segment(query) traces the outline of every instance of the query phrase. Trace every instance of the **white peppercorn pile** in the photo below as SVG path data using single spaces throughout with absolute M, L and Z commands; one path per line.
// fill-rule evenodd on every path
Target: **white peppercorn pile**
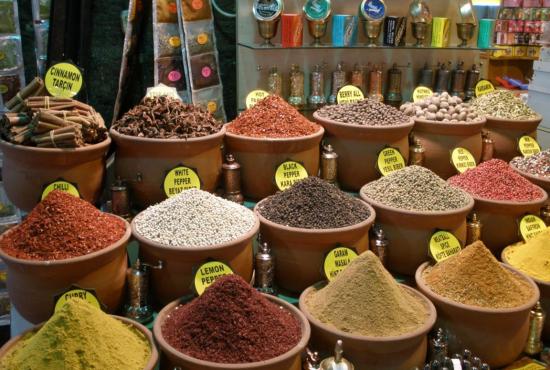
M 256 219 L 253 212 L 245 207 L 233 202 L 215 196 L 207 192 L 196 189 L 191 189 L 183 192 L 158 204 L 149 207 L 137 216 L 134 222 L 137 232 L 143 237 L 167 246 L 180 247 L 202 247 L 229 242 L 237 239 L 248 232 L 253 228 Z
M 477 113 L 481 115 L 504 119 L 520 120 L 533 119 L 538 117 L 538 114 L 529 107 L 519 98 L 512 92 L 505 90 L 496 90 L 492 92 L 481 96 L 473 100 L 472 106 Z
M 461 124 L 481 121 L 482 117 L 475 112 L 469 103 L 464 103 L 460 97 L 455 97 L 451 96 L 446 92 L 440 93 L 436 93 L 432 96 L 417 102 L 409 102 L 402 105 L 399 109 L 406 115 L 431 121 L 438 121 L 446 123 L 461 123 Z
M 416 211 L 446 211 L 466 207 L 472 198 L 465 191 L 451 186 L 444 180 L 428 169 L 420 166 L 410 166 L 394 172 L 380 179 L 367 184 L 360 191 L 369 198 L 379 202 L 385 205 L 401 209 Z
M 550 178 L 550 149 L 546 150 L 528 157 L 516 157 L 509 163 L 513 166 L 521 171 L 534 175 L 544 177 Z
M 365 99 L 356 103 L 336 105 L 329 105 L 322 108 L 316 112 L 319 117 L 336 121 L 342 123 L 367 126 L 388 126 L 408 124 L 411 119 L 395 108 L 384 104 L 374 99 Z

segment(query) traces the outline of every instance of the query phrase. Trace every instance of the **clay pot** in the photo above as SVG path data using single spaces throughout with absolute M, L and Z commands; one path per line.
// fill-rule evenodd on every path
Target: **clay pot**
M 177 300 L 170 303 L 160 311 L 154 325 L 153 332 L 156 340 L 160 348 L 162 356 L 160 368 L 164 370 L 171 370 L 175 367 L 179 366 L 182 370 L 267 370 L 301 370 L 301 356 L 310 338 L 311 331 L 310 326 L 307 320 L 304 316 L 297 308 L 283 300 L 270 295 L 263 295 L 268 299 L 282 308 L 292 313 L 300 323 L 302 334 L 301 340 L 289 351 L 273 359 L 258 362 L 241 364 L 226 364 L 207 361 L 197 359 L 180 352 L 167 343 L 162 334 L 162 327 L 167 317 L 174 308 L 183 302 Z
M 263 201 L 255 206 L 254 210 L 260 221 L 260 233 L 263 241 L 267 242 L 273 251 L 275 262 L 275 274 L 277 286 L 290 292 L 299 293 L 309 286 L 325 278 L 322 274 L 322 267 L 326 253 L 340 245 L 354 249 L 359 255 L 369 249 L 369 230 L 374 222 L 376 214 L 373 208 L 367 204 L 370 214 L 368 218 L 360 223 L 351 226 L 333 229 L 310 229 L 290 227 L 275 223 L 262 216 L 258 210 Z
M 316 176 L 319 170 L 320 154 L 319 146 L 325 130 L 321 127 L 319 131 L 308 136 L 289 138 L 258 138 L 239 135 L 227 132 L 225 137 L 226 151 L 234 155 L 237 161 L 241 166 L 242 192 L 245 197 L 255 200 L 260 200 L 279 191 L 275 182 L 275 172 L 278 166 L 286 161 L 295 161 L 301 163 L 305 168 L 310 176 Z
M 108 136 L 103 142 L 80 148 L 69 149 L 39 148 L 13 144 L 0 139 L 0 147 L 3 153 L 3 183 L 8 197 L 13 204 L 20 209 L 27 212 L 31 211 L 40 200 L 47 185 L 61 179 L 76 186 L 82 198 L 92 204 L 96 203 L 100 195 L 105 171 L 106 155 L 109 149 L 111 140 Z
M 492 117 L 486 117 L 487 121 L 484 129 L 489 133 L 490 138 L 494 141 L 494 158 L 498 158 L 508 162 L 512 160 L 515 156 L 521 155 L 518 148 L 518 141 L 520 137 L 527 135 L 536 139 L 538 126 L 542 120 L 542 116 L 538 116 L 537 118 L 526 120 L 515 120 L 503 119 Z
M 550 178 L 548 177 L 544 177 L 531 174 L 520 170 L 511 163 L 510 162 L 510 166 L 518 173 L 527 179 L 531 182 L 545 190 L 548 193 L 550 193 Z
M 167 199 L 163 186 L 164 180 L 169 171 L 178 166 L 183 166 L 193 169 L 200 178 L 201 189 L 210 192 L 215 192 L 221 177 L 222 167 L 222 146 L 225 133 L 225 126 L 217 133 L 200 138 L 180 139 L 161 139 L 143 138 L 120 134 L 114 128 L 109 131 L 116 145 L 115 167 L 116 175 L 122 179 L 127 180 L 130 188 L 133 204 L 139 208 L 144 208 Z M 142 181 L 136 181 L 140 175 Z
M 415 138 L 419 139 L 425 150 L 425 159 L 424 166 L 428 168 L 444 179 L 447 179 L 452 176 L 458 174 L 451 162 L 451 152 L 456 148 L 461 147 L 467 149 L 474 156 L 476 163 L 480 163 L 482 152 L 482 138 L 481 131 L 485 124 L 485 120 L 477 122 L 467 123 L 448 123 L 424 120 L 416 118 L 413 133 Z
M 408 136 L 414 126 L 414 122 L 411 118 L 410 123 L 392 126 L 371 126 L 348 124 L 320 117 L 316 111 L 313 116 L 316 122 L 323 126 L 326 131 L 326 143 L 331 144 L 338 156 L 338 183 L 343 189 L 356 192 L 365 184 L 379 178 L 380 174 L 376 168 L 377 161 L 379 152 L 388 146 L 398 149 L 407 163 L 409 156 L 409 145 Z
M 464 246 L 466 241 L 466 218 L 474 206 L 474 200 L 470 199 L 469 204 L 456 210 L 427 212 L 404 210 L 385 205 L 368 197 L 360 190 L 360 197 L 374 208 L 376 212 L 376 224 L 381 226 L 390 244 L 387 253 L 387 268 L 391 271 L 410 276 L 414 275 L 418 266 L 429 259 L 429 241 L 434 232 L 441 230 L 450 231 Z
M 432 303 L 424 296 L 413 288 L 404 285 L 400 286 L 420 299 L 428 312 L 428 317 L 423 325 L 413 332 L 397 336 L 387 337 L 371 337 L 345 332 L 320 321 L 311 314 L 304 300 L 312 290 L 320 288 L 321 284 L 317 284 L 308 288 L 301 294 L 299 302 L 300 309 L 305 315 L 311 326 L 312 335 L 311 342 L 312 347 L 326 355 L 331 354 L 337 340 L 341 339 L 344 343 L 344 356 L 352 362 L 358 370 L 409 370 L 417 367 L 422 369 L 426 359 L 428 338 L 427 334 L 433 326 L 436 320 L 436 310 Z
M 122 322 L 125 324 L 133 327 L 144 335 L 149 343 L 151 350 L 151 356 L 148 362 L 144 368 L 144 370 L 154 370 L 158 364 L 159 358 L 158 352 L 153 340 L 153 337 L 151 333 L 146 327 L 139 323 L 133 320 L 123 317 L 112 315 L 110 316 Z M 0 359 L 7 355 L 11 350 L 12 348 L 16 347 L 20 340 L 25 337 L 31 333 L 35 333 L 43 327 L 44 323 L 35 326 L 12 338 L 0 348 Z
M 123 237 L 115 243 L 101 250 L 78 257 L 59 260 L 43 261 L 20 259 L 9 255 L 0 248 L 0 257 L 7 266 L 8 279 L 7 286 L 11 302 L 24 319 L 35 325 L 47 320 L 53 314 L 55 305 L 55 297 L 74 285 L 84 289 L 94 289 L 99 300 L 105 307 L 107 312 L 112 313 L 116 312 L 123 303 L 127 264 L 126 246 L 131 234 L 130 225 L 122 219 L 126 226 L 126 231 Z M 12 231 L 8 230 L 0 239 Z
M 136 231 L 135 218 L 131 225 L 133 237 L 140 243 L 140 261 L 156 266 L 160 260 L 163 264 L 162 269 L 151 269 L 150 282 L 153 296 L 158 303 L 163 306 L 178 298 L 194 293 L 193 289 L 194 269 L 211 259 L 223 262 L 229 265 L 235 274 L 239 275 L 247 281 L 251 281 L 253 269 L 253 240 L 259 229 L 260 224 L 257 218 L 251 230 L 237 239 L 222 244 L 200 247 L 179 247 L 167 246 L 145 238 Z
M 533 281 L 523 273 L 516 273 L 532 286 L 534 293 L 532 298 L 523 305 L 515 308 L 499 309 L 484 308 L 458 303 L 434 293 L 425 283 L 422 274 L 430 263 L 425 263 L 417 269 L 415 277 L 418 288 L 423 293 L 434 303 L 438 313 L 437 326 L 447 329 L 454 335 L 449 336 L 449 353 L 461 353 L 463 349 L 467 348 L 493 368 L 501 368 L 515 361 L 522 352 L 527 340 L 529 328 L 529 312 L 539 298 L 539 290 Z M 509 267 L 503 264 L 507 269 L 514 271 Z

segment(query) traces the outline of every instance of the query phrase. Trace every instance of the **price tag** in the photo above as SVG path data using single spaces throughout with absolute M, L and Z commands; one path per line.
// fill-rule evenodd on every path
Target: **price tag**
M 246 108 L 248 109 L 252 108 L 255 105 L 260 101 L 269 96 L 269 93 L 263 90 L 253 90 L 247 95 L 246 100 Z
M 415 103 L 421 101 L 430 97 L 434 95 L 433 91 L 429 88 L 424 86 L 418 86 L 413 92 L 413 100 Z
M 476 168 L 476 161 L 474 157 L 471 152 L 464 148 L 459 147 L 452 150 L 451 155 L 451 162 L 455 168 L 459 173 L 464 173 L 466 170 Z
M 83 85 L 83 76 L 80 70 L 76 65 L 66 62 L 58 63 L 50 67 L 47 71 L 44 79 L 46 88 L 49 94 L 55 97 L 67 98 L 71 98 L 77 95 L 80 91 Z
M 337 96 L 337 104 L 349 104 L 358 102 L 364 100 L 364 96 L 362 91 L 358 87 L 351 85 L 346 85 L 339 90 Z
M 440 262 L 456 254 L 461 251 L 462 247 L 460 241 L 451 233 L 447 231 L 436 231 L 430 239 L 429 246 L 430 254 L 436 262 Z
M 494 86 L 490 81 L 486 80 L 481 80 L 476 84 L 475 89 L 475 93 L 476 97 L 480 97 L 481 96 L 492 92 L 495 90 Z
M 347 267 L 351 262 L 354 259 L 358 256 L 356 252 L 350 248 L 344 247 L 338 247 L 333 249 L 326 255 L 323 266 L 323 270 L 326 277 L 329 281 L 333 280 L 337 275 Z
M 546 230 L 547 226 L 543 220 L 539 217 L 534 215 L 526 215 L 521 218 L 519 225 L 520 233 L 525 242 L 532 239 L 545 230 Z
M 193 189 L 201 189 L 201 182 L 199 177 L 197 173 L 194 169 L 184 166 L 178 166 L 168 172 L 164 179 L 163 188 L 165 193 L 168 198 L 175 196 L 186 190 Z
M 81 299 L 86 301 L 98 309 L 101 309 L 101 305 L 98 299 L 94 290 L 84 289 L 78 287 L 72 286 L 69 290 L 62 294 L 55 297 L 55 303 L 54 312 L 58 312 L 67 302 L 73 299 Z
M 301 163 L 294 161 L 286 161 L 278 166 L 275 173 L 275 182 L 277 187 L 281 192 L 291 187 L 295 183 L 308 177 L 309 175 L 305 167 Z
M 392 148 L 385 148 L 379 153 L 377 161 L 377 168 L 380 173 L 384 176 L 386 176 L 392 172 L 405 168 L 406 164 L 405 160 L 401 154 L 398 149 Z
M 54 190 L 62 191 L 70 194 L 76 197 L 80 197 L 80 194 L 76 185 L 66 181 L 62 179 L 59 179 L 45 186 L 41 198 L 42 201 L 48 194 Z
M 181 101 L 182 100 L 178 93 L 177 92 L 176 88 L 170 87 L 161 83 L 152 88 L 148 88 L 145 98 L 152 98 L 161 96 L 165 96 L 180 100 Z
M 230 267 L 226 264 L 222 262 L 218 261 L 210 261 L 203 264 L 196 270 L 194 278 L 194 286 L 196 291 L 198 295 L 202 295 L 206 289 L 211 285 L 219 278 L 225 275 L 230 275 L 234 273 Z
M 528 157 L 532 155 L 537 154 L 541 152 L 541 148 L 536 139 L 533 138 L 529 136 L 526 135 L 521 137 L 518 141 L 518 147 L 520 152 L 524 157 Z

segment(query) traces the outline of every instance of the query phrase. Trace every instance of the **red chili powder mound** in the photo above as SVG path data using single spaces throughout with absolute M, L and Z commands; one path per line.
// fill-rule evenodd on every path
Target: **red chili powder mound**
M 284 138 L 304 136 L 310 135 L 319 131 L 320 126 L 315 123 L 308 120 L 289 104 L 280 97 L 275 95 L 272 95 L 265 98 L 249 109 L 243 112 L 234 120 L 226 126 L 228 132 L 238 135 L 254 137 L 271 138 Z
M 37 260 L 45 261 L 72 258 L 84 255 L 103 249 L 121 239 L 127 229 L 124 222 L 112 215 L 101 212 L 88 202 L 64 192 L 54 190 L 30 212 L 28 216 L 22 223 L 11 230 L 0 239 L 0 248 L 7 254 L 20 259 Z
M 506 201 L 527 202 L 541 199 L 544 195 L 540 189 L 523 177 L 515 172 L 505 161 L 498 159 L 494 159 L 480 164 L 475 168 L 468 170 L 462 174 L 451 177 L 448 181 L 451 185 L 458 187 L 466 191 L 475 196 L 492 200 Z
M 247 363 L 271 359 L 287 352 L 295 346 L 301 338 L 301 330 L 300 323 L 289 311 L 282 309 L 255 290 L 240 277 L 236 275 L 228 275 L 218 279 L 199 297 L 187 304 L 177 306 L 168 316 L 162 327 L 162 334 L 166 341 L 177 350 L 197 359 L 226 364 Z

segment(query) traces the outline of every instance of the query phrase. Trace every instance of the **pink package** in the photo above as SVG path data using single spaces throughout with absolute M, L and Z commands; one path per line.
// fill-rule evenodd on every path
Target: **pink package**
M 528 8 L 534 8 L 541 7 L 541 0 L 524 0 L 523 3 L 523 7 Z
M 503 7 L 521 7 L 522 5 L 522 0 L 504 0 L 503 3 Z

